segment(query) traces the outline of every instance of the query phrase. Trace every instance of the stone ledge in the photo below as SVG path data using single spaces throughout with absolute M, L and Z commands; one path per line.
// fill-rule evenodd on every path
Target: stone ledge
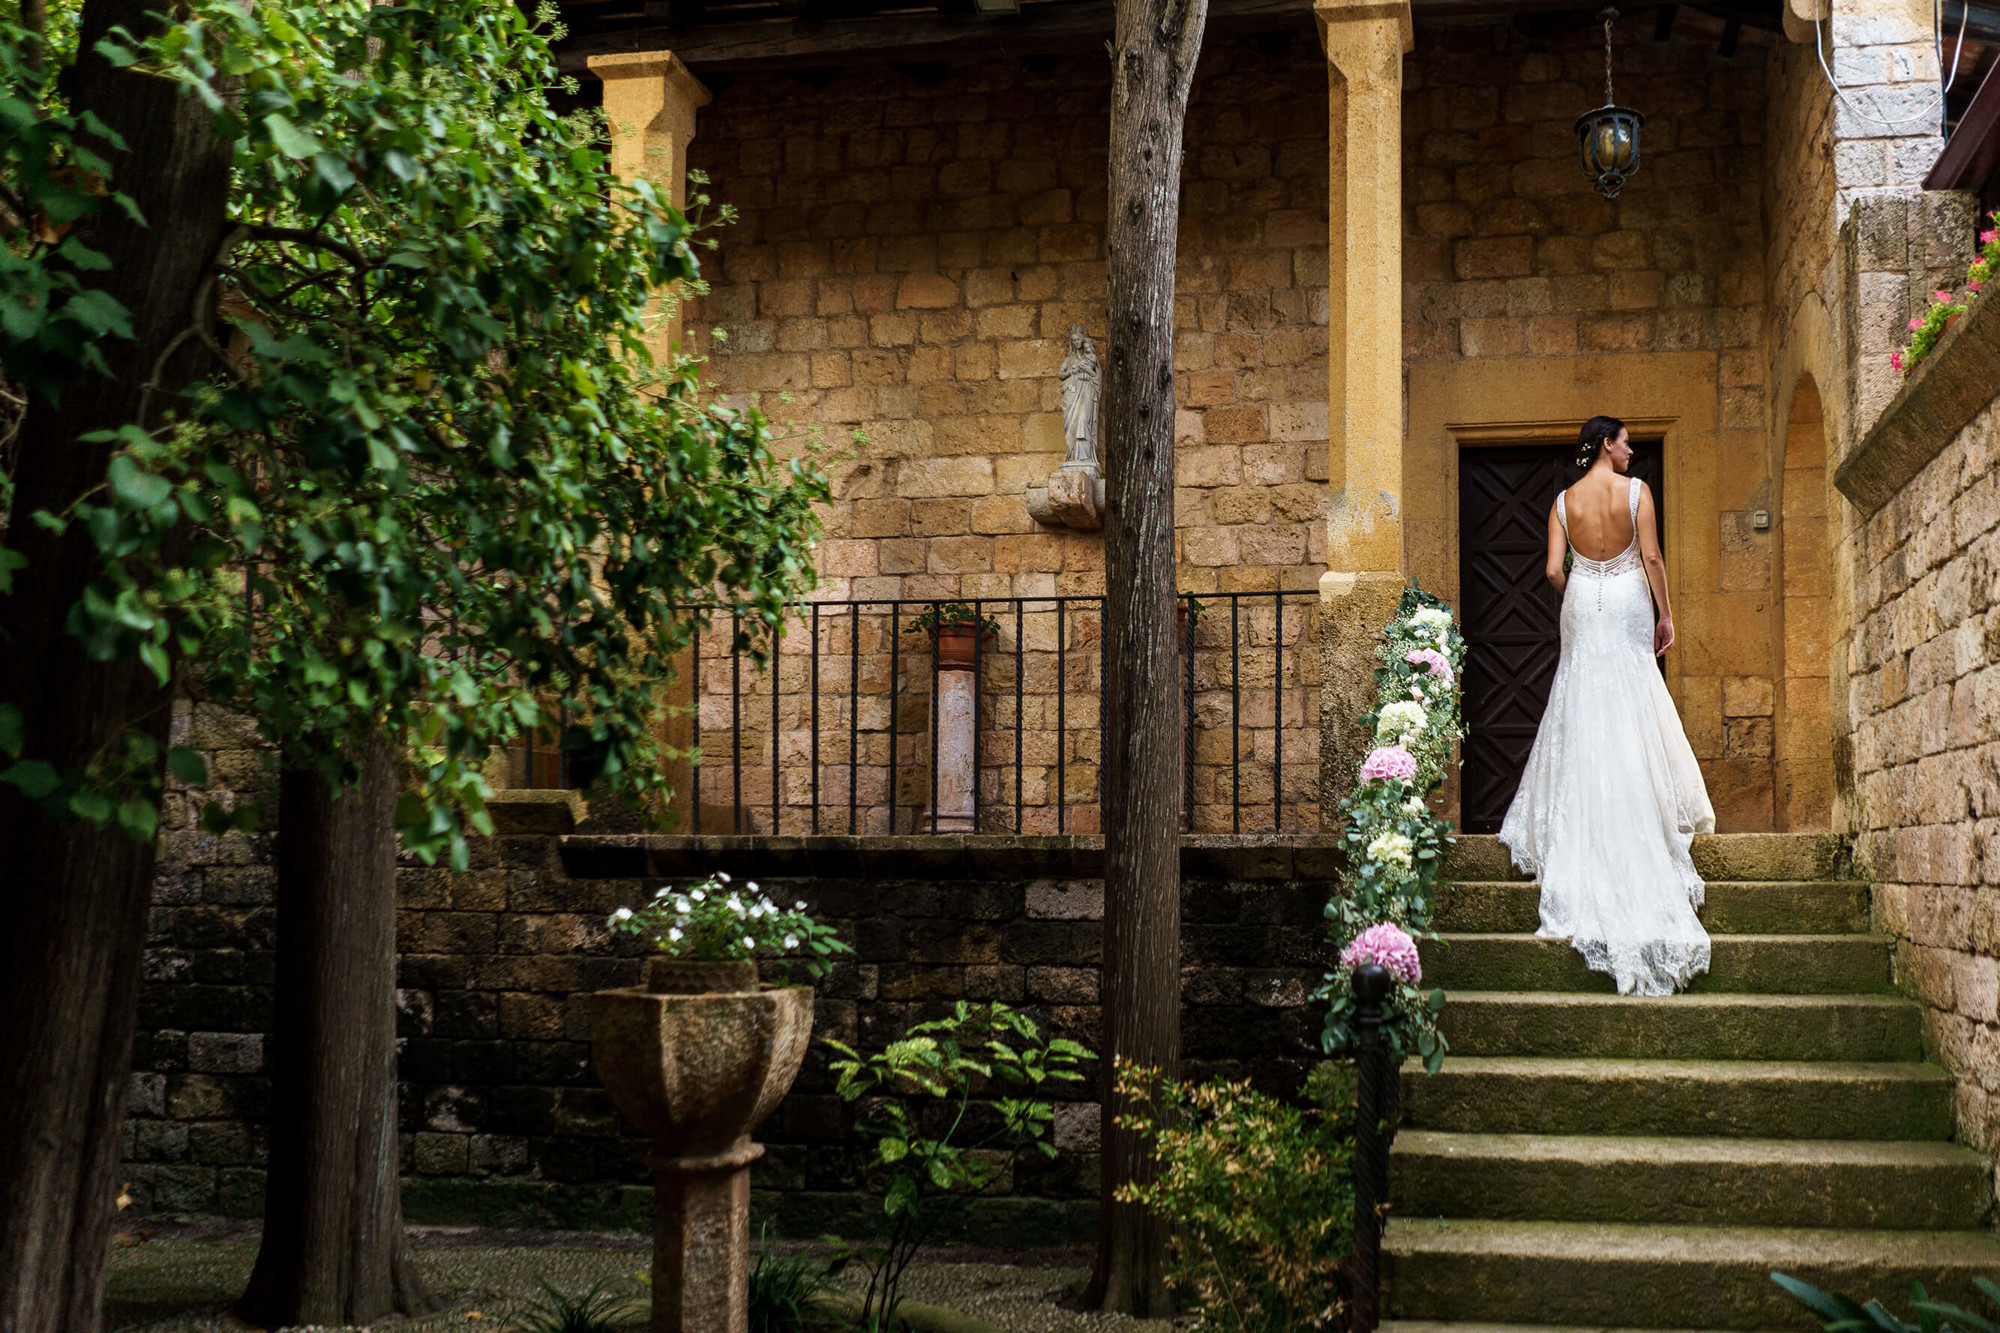
M 1867 517 L 1878 511 L 1945 449 L 1971 419 L 2000 396 L 2000 293 L 1980 296 L 1909 377 L 1868 434 L 1837 467 L 1834 483 Z
M 963 879 L 1097 879 L 1103 876 L 1103 839 L 1099 836 L 934 835 L 930 836 L 707 836 L 625 835 L 565 835 L 558 843 L 564 868 L 575 878 L 685 877 L 723 869 L 741 876 L 828 878 Z M 1181 871 L 1185 877 L 1242 880 L 1331 880 L 1342 864 L 1338 840 L 1330 835 L 1188 835 L 1181 839 Z
M 494 836 L 547 835 L 569 834 L 587 815 L 587 806 L 583 793 L 575 790 L 540 789 L 504 789 L 493 793 L 484 804 L 493 822 Z

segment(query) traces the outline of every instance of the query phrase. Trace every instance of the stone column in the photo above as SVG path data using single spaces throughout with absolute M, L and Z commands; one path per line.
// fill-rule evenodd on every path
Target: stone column
M 589 57 L 588 67 L 603 83 L 603 104 L 612 137 L 611 167 L 623 179 L 646 179 L 677 208 L 685 208 L 688 149 L 696 131 L 696 111 L 711 102 L 711 94 L 671 51 L 651 51 Z M 661 738 L 676 750 L 687 751 L 693 743 L 692 652 L 678 658 L 679 679 L 669 688 L 667 703 L 672 712 L 661 727 Z M 678 292 L 660 291 L 661 312 L 649 324 L 646 341 L 656 363 L 665 364 L 680 347 L 683 329 Z M 667 764 L 672 793 L 668 806 L 674 832 L 690 833 L 695 800 L 694 771 L 688 759 L 674 759 Z
M 655 1158 L 654 1252 L 651 1333 L 745 1333 L 748 1328 L 747 1284 L 749 1263 L 750 1165 L 764 1150 L 745 1137 L 726 1152 L 707 1157 Z
M 1329 464 L 1328 569 L 1320 580 L 1323 664 L 1322 707 L 1322 803 L 1326 811 L 1347 792 L 1368 739 L 1354 722 L 1374 702 L 1374 638 L 1399 599 L 1403 581 L 1402 501 L 1403 399 L 1402 330 L 1402 57 L 1413 45 L 1409 0 L 1316 0 L 1315 16 L 1329 65 Z
M 620 177 L 647 180 L 677 208 L 685 207 L 688 148 L 695 134 L 697 109 L 711 102 L 711 95 L 672 52 L 653 51 L 589 57 L 588 68 L 603 82 L 603 105 L 612 135 L 611 166 Z M 670 292 L 662 295 L 667 313 L 652 329 L 648 341 L 657 360 L 664 361 L 682 337 L 678 300 Z
M 977 703 L 975 692 L 977 673 L 971 666 L 940 662 L 936 675 L 937 781 L 934 831 L 940 833 L 977 833 L 975 810 Z

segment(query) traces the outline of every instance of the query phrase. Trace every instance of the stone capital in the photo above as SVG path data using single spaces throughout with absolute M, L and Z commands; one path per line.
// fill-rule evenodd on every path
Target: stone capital
M 712 94 L 671 50 L 590 56 L 586 65 L 605 85 L 605 114 L 615 122 L 621 118 L 629 120 L 640 133 L 665 132 L 683 140 L 694 137 L 694 111 L 712 102 Z
M 1349 84 L 1387 84 L 1400 87 L 1400 57 L 1415 48 L 1410 0 L 1315 0 L 1314 15 L 1324 53 Z

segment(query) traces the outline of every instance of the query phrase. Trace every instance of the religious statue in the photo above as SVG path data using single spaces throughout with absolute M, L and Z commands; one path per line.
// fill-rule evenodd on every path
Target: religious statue
M 1099 471 L 1097 447 L 1100 397 L 1102 389 L 1102 369 L 1095 350 L 1082 325 L 1071 325 L 1069 331 L 1069 349 L 1059 369 L 1064 430 L 1067 449 L 1063 470 Z

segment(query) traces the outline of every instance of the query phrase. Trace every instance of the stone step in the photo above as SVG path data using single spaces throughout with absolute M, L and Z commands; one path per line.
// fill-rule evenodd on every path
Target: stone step
M 1416 1320 L 1385 1320 L 1377 1326 L 1384 1333 L 1641 1333 L 1635 1329 L 1568 1328 L 1545 1325 L 1506 1325 L 1485 1323 L 1424 1321 Z M 1707 1330 L 1648 1330 L 1643 1333 L 1720 1333 Z
M 1869 928 L 1869 886 L 1863 880 L 1725 881 L 1709 881 L 1700 918 L 1711 934 L 1837 934 L 1866 932 Z M 1539 927 L 1539 886 L 1526 880 L 1468 881 L 1442 885 L 1435 899 L 1433 924 L 1441 931 L 1483 933 L 1532 933 Z
M 1692 992 L 1819 995 L 1885 993 L 1890 991 L 1890 941 L 1885 937 L 1845 935 L 1741 935 L 1712 937 L 1710 968 L 1690 984 Z M 1616 992 L 1612 976 L 1591 970 L 1567 940 L 1546 940 L 1523 934 L 1456 934 L 1420 945 L 1424 980 L 1453 994 L 1469 991 L 1535 991 Z
M 1508 1220 L 1540 1220 L 1950 1231 L 1979 1227 L 1990 1202 L 1990 1167 L 1981 1156 L 1957 1144 L 1774 1139 L 1446 1133 L 1405 1129 L 1395 1139 L 1390 1174 L 1393 1202 L 1400 1215 Z
M 1759 881 L 1833 880 L 1845 878 L 1850 866 L 1849 846 L 1841 835 L 1829 833 L 1734 833 L 1696 836 L 1690 850 L 1696 868 L 1705 880 Z M 1445 876 L 1451 880 L 1498 881 L 1527 879 L 1512 866 L 1509 854 L 1493 834 L 1460 834 L 1446 859 Z
M 1384 1313 L 1392 1318 L 1549 1326 L 1706 1328 L 1739 1330 L 1819 1327 L 1810 1314 L 1769 1281 L 1773 1270 L 1858 1297 L 1879 1296 L 1906 1315 L 1911 1282 L 1922 1281 L 1932 1295 L 1980 1310 L 1973 1280 L 2000 1271 L 2000 1240 L 1984 1231 L 1893 1231 L 1393 1218 L 1386 1236 Z
M 1419 1130 L 1529 1134 L 1695 1134 L 1713 1136 L 1915 1141 L 1948 1139 L 1953 1132 L 1954 1079 L 1940 1067 L 1930 1064 L 1553 1058 L 1463 1055 L 1453 1052 L 1435 1075 L 1424 1074 L 1422 1061 L 1411 1060 L 1401 1073 L 1403 1124 Z
M 1708 994 L 1647 997 L 1558 993 L 1462 991 L 1450 994 L 1439 1021 L 1454 1054 L 1478 1056 L 1522 1055 L 1701 1060 L 1912 1061 L 1921 1059 L 1921 1007 L 1912 1001 L 1888 996 L 1815 996 Z

